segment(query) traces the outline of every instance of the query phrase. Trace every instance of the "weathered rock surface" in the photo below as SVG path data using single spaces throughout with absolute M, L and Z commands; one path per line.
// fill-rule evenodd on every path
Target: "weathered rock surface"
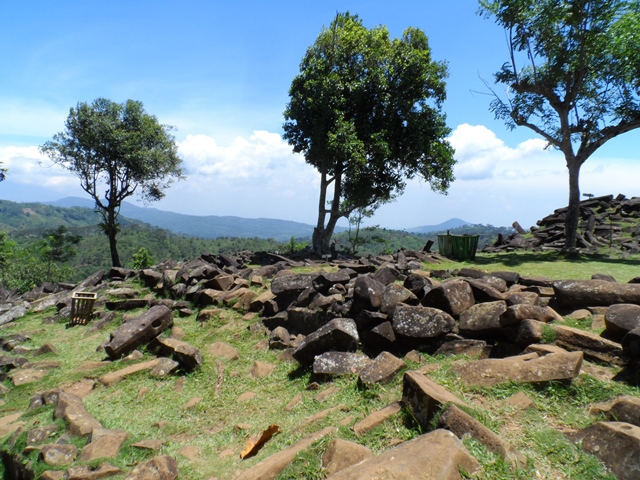
M 523 467 L 526 463 L 526 457 L 480 422 L 469 415 L 453 404 L 451 404 L 443 410 L 438 422 L 439 427 L 450 431 L 455 434 L 458 438 L 462 438 L 467 435 L 484 445 L 488 450 L 497 454 L 503 457 L 515 467 Z
M 444 335 L 452 330 L 456 323 L 452 316 L 441 310 L 436 308 L 417 306 L 409 306 L 399 305 L 394 311 L 392 319 L 392 323 L 393 329 L 397 335 L 412 339 L 429 339 L 439 337 Z
M 465 402 L 447 390 L 424 375 L 414 371 L 409 371 L 404 374 L 402 402 L 411 409 L 415 418 L 421 427 L 428 430 L 430 423 L 434 416 L 445 404 L 450 403 L 462 406 L 468 406 Z
M 335 427 L 327 427 L 319 431 L 306 436 L 299 440 L 290 447 L 268 457 L 257 464 L 241 472 L 234 480 L 273 480 L 295 457 L 298 452 L 307 448 L 315 442 L 338 431 Z
M 583 352 L 570 352 L 566 353 L 553 353 L 540 357 L 536 353 L 501 359 L 483 359 L 454 367 L 455 371 L 459 373 L 461 382 L 470 385 L 476 385 L 489 386 L 507 382 L 524 383 L 540 383 L 554 380 L 559 381 L 571 381 L 579 374 L 583 359 Z
M 621 480 L 635 480 L 640 478 L 640 427 L 623 422 L 599 422 L 582 430 L 573 438 L 577 441 L 581 441 L 581 448 L 586 451 L 595 455 Z
M 640 305 L 640 284 L 624 284 L 601 280 L 563 280 L 554 282 L 555 298 L 562 307 L 575 309 L 586 306 L 610 306 L 616 304 L 631 304 Z
M 105 351 L 111 359 L 118 359 L 134 350 L 140 346 L 146 344 L 156 337 L 165 330 L 173 326 L 173 319 L 171 310 L 165 306 L 159 305 L 151 308 L 135 319 L 129 321 L 124 324 L 110 336 L 110 340 L 105 346 Z
M 362 461 L 372 457 L 372 452 L 368 448 L 361 445 L 338 438 L 330 441 L 322 456 L 322 464 L 325 470 L 325 473 L 329 476 L 346 468 L 359 463 Z
M 359 338 L 356 325 L 352 319 L 346 318 L 337 318 L 332 320 L 327 324 L 306 337 L 292 352 L 292 357 L 302 364 L 312 364 L 316 356 L 331 350 L 346 351 L 355 351 Z
M 449 480 L 460 479 L 459 470 L 472 474 L 478 469 L 478 463 L 469 453 L 458 438 L 452 433 L 445 430 L 436 430 L 429 433 L 421 435 L 414 439 L 403 443 L 378 455 L 341 471 L 327 478 L 331 480 L 413 480 L 417 479 L 430 480 Z

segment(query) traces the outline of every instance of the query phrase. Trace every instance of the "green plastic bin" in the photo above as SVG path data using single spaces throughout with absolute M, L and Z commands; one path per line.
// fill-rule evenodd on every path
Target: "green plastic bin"
M 478 244 L 479 235 L 448 235 L 438 235 L 438 243 L 440 255 L 460 261 L 469 260 L 474 260 Z

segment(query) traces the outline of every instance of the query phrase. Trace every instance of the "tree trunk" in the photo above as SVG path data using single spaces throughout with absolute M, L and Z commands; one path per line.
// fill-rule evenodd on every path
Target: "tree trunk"
M 312 246 L 314 254 L 320 258 L 323 254 L 323 248 L 325 232 L 325 228 L 324 226 L 326 215 L 326 191 L 329 183 L 327 182 L 326 171 L 323 167 L 321 171 L 321 178 L 320 193 L 318 209 L 318 216 L 317 223 L 312 236 Z
M 106 223 L 104 228 L 109 240 L 109 244 L 112 262 L 112 267 L 121 267 L 119 256 L 117 250 L 117 246 L 116 237 L 118 228 L 117 228 L 115 207 L 109 206 L 107 213 Z
M 564 250 L 568 252 L 574 252 L 576 247 L 577 234 L 580 217 L 580 199 L 579 176 L 581 166 L 581 162 L 575 159 L 567 160 L 567 165 L 569 173 L 569 199 L 567 216 L 565 224 L 565 234 L 566 238 Z

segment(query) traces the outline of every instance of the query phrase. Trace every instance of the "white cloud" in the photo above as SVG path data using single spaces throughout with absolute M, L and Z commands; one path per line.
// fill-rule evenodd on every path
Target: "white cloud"
M 521 143 L 515 148 L 509 147 L 490 130 L 482 125 L 471 126 L 465 123 L 457 127 L 448 139 L 456 151 L 455 156 L 457 163 L 455 169 L 455 177 L 460 180 L 469 180 L 490 179 L 498 175 L 510 176 L 514 168 L 508 168 L 514 164 L 538 158 L 548 154 L 545 150 L 546 141 L 539 139 L 531 139 Z

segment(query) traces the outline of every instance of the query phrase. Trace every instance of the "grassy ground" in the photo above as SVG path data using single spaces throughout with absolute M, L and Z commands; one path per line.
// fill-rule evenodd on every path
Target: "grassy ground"
M 227 479 L 305 436 L 326 426 L 338 426 L 338 437 L 364 444 L 377 453 L 400 441 L 423 433 L 406 410 L 361 437 L 356 437 L 350 427 L 370 413 L 400 399 L 402 392 L 402 373 L 387 385 L 360 388 L 355 376 L 340 377 L 325 383 L 315 383 L 310 371 L 266 348 L 267 333 L 259 328 L 249 328 L 260 320 L 231 309 L 221 309 L 218 317 L 202 325 L 194 316 L 174 319 L 175 325 L 184 331 L 184 340 L 201 349 L 205 364 L 196 372 L 154 379 L 143 371 L 107 388 L 98 382 L 84 401 L 87 410 L 107 428 L 127 430 L 129 438 L 118 457 L 108 461 L 128 472 L 136 463 L 158 454 L 174 456 L 178 461 L 181 479 Z M 611 479 L 602 465 L 592 456 L 583 453 L 566 439 L 564 433 L 584 427 L 598 420 L 589 414 L 591 404 L 623 394 L 640 396 L 639 388 L 610 380 L 618 372 L 618 368 L 585 365 L 579 378 L 570 385 L 551 384 L 540 387 L 525 385 L 505 385 L 481 389 L 461 386 L 451 367 L 468 359 L 464 357 L 424 357 L 421 362 L 408 362 L 407 369 L 423 368 L 429 376 L 471 404 L 470 413 L 521 451 L 530 461 L 518 472 L 469 438 L 463 441 L 480 462 L 483 466 L 476 479 Z M 39 314 L 30 314 L 0 332 L 0 336 L 27 331 L 32 338 L 22 346 L 37 347 L 50 342 L 58 351 L 41 357 L 29 357 L 31 361 L 56 361 L 61 365 L 35 384 L 11 387 L 0 406 L 0 417 L 27 410 L 31 394 L 88 379 L 92 380 L 128 365 L 124 359 L 88 372 L 76 370 L 83 362 L 103 360 L 106 355 L 98 348 L 122 319 L 118 318 L 109 329 L 84 339 L 85 327 L 65 328 L 65 324 L 43 325 L 42 319 L 53 313 L 55 309 Z M 526 275 L 554 278 L 588 278 L 595 272 L 612 274 L 621 281 L 633 277 L 636 265 L 608 259 L 570 262 L 548 255 L 540 257 L 478 256 L 475 262 L 442 264 L 437 269 L 467 266 L 490 270 L 514 270 Z M 328 438 L 305 451 L 277 478 L 281 479 L 324 479 L 319 460 Z M 265 444 L 256 457 L 240 460 L 240 453 L 248 439 L 275 423 L 282 431 Z M 41 407 L 22 416 L 26 429 L 53 423 L 52 407 Z M 216 358 L 208 351 L 213 342 L 225 342 L 238 349 L 239 359 Z M 144 439 L 157 439 L 164 443 L 159 453 L 136 449 L 131 444 Z M 254 378 L 250 372 L 256 361 L 271 364 L 274 370 L 266 378 Z M 522 411 L 508 400 L 521 391 L 533 402 L 533 407 Z M 64 425 L 60 422 L 53 442 L 64 432 Z M 85 439 L 72 439 L 81 449 Z M 144 352 L 144 359 L 156 358 L 149 352 Z M 38 462 L 38 472 L 49 468 Z M 147 292 L 140 287 L 140 297 Z
M 458 269 L 464 267 L 476 268 L 490 272 L 497 271 L 512 271 L 517 272 L 524 276 L 541 277 L 552 279 L 590 279 L 592 275 L 596 273 L 612 275 L 619 282 L 627 282 L 631 279 L 640 275 L 640 256 L 623 257 L 618 254 L 593 256 L 581 255 L 568 257 L 560 253 L 551 252 L 526 252 L 491 254 L 478 253 L 474 260 L 462 262 L 445 262 L 435 267 L 426 267 L 432 269 Z

